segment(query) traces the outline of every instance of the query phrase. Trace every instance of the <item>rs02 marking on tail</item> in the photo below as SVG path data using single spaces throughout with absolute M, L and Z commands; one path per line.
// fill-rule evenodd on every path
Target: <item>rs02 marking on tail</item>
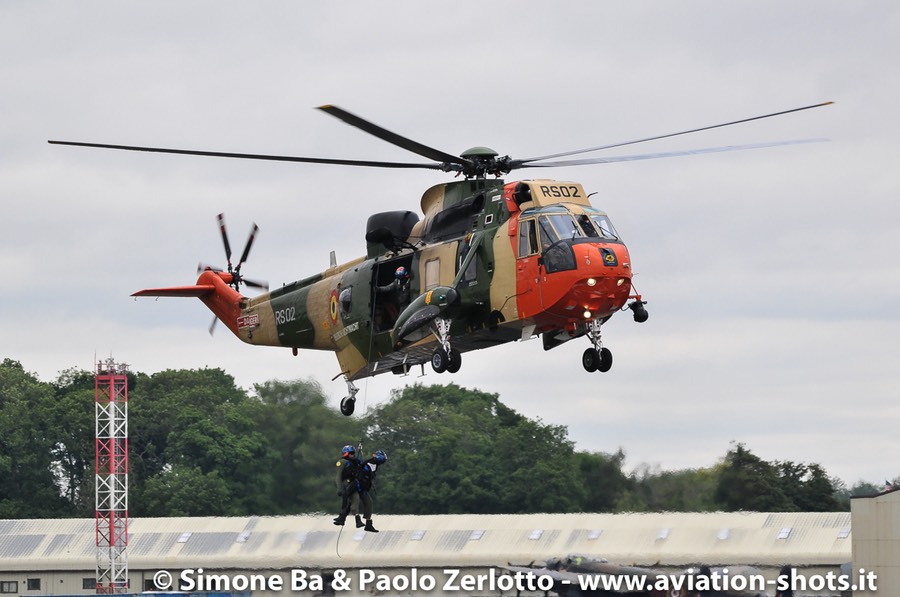
M 274 311 L 274 317 L 277 324 L 282 325 L 289 322 L 294 321 L 296 316 L 296 308 L 292 306 L 283 309 L 279 309 Z

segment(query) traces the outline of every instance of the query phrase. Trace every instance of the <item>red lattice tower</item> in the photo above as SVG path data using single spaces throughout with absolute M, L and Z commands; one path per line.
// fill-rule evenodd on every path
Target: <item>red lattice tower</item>
M 98 364 L 95 379 L 95 406 L 96 438 L 95 443 L 96 481 L 95 485 L 97 562 L 96 594 L 124 593 L 128 591 L 127 545 L 128 541 L 128 476 L 127 365 L 117 363 L 111 358 Z

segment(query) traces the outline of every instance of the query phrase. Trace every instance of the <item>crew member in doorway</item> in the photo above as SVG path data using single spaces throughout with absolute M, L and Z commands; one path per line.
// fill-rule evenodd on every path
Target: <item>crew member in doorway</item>
M 403 266 L 396 267 L 394 275 L 394 280 L 388 284 L 383 286 L 376 286 L 377 294 L 384 298 L 382 299 L 385 309 L 386 315 L 391 325 L 396 321 L 400 313 L 409 303 L 410 284 L 411 276 L 407 268 Z

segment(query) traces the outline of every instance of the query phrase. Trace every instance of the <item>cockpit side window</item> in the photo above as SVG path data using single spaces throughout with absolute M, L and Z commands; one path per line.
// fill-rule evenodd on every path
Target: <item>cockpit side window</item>
M 518 257 L 523 257 L 537 253 L 537 241 L 535 231 L 535 219 L 520 220 L 519 227 Z
M 619 240 L 619 237 L 609 218 L 605 215 L 601 214 L 592 214 L 591 219 L 602 237 L 612 240 Z
M 559 239 L 558 235 L 549 222 L 545 217 L 540 217 L 540 235 L 542 248 L 548 247 Z

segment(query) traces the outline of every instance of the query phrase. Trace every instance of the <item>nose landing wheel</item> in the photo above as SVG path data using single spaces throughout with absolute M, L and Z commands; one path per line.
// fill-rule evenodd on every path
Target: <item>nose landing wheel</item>
M 592 347 L 585 350 L 582 357 L 582 364 L 585 370 L 589 372 L 599 371 L 600 372 L 607 372 L 611 369 L 613 361 L 612 352 L 607 348 L 603 347 L 598 350 Z
M 599 371 L 600 372 L 607 372 L 611 369 L 613 362 L 613 357 L 611 351 L 607 348 L 602 346 L 600 330 L 601 322 L 598 320 L 592 320 L 588 325 L 587 334 L 593 345 L 592 347 L 585 350 L 582 357 L 582 364 L 585 370 L 589 372 Z

